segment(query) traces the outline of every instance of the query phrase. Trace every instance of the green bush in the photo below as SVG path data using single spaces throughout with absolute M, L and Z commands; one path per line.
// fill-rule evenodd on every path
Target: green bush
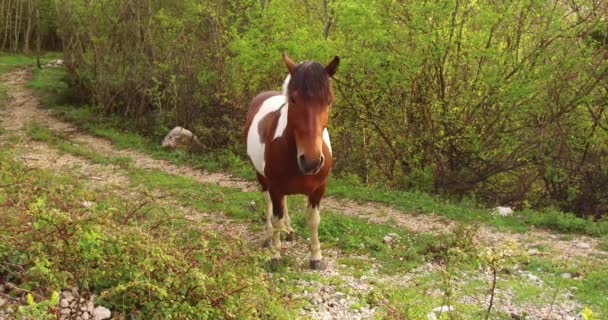
M 97 295 L 105 306 L 129 317 L 147 319 L 289 318 L 290 311 L 283 308 L 272 283 L 267 279 L 263 268 L 264 258 L 249 250 L 247 245 L 187 221 L 184 216 L 168 208 L 155 205 L 153 199 L 125 200 L 113 196 L 95 193 L 69 178 L 57 176 L 41 171 L 31 171 L 14 161 L 11 154 L 2 151 L 0 155 L 0 205 L 3 209 L 0 221 L 3 227 L 0 231 L 0 277 L 40 296 L 45 296 L 73 285 Z M 38 302 L 23 308 L 22 314 L 40 315 L 51 305 Z

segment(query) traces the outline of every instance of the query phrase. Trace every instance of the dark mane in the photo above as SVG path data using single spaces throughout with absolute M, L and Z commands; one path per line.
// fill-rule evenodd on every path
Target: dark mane
M 331 88 L 329 76 L 324 66 L 317 62 L 303 62 L 296 67 L 296 70 L 292 76 L 288 86 L 288 92 L 297 91 L 302 98 L 309 100 L 315 100 L 326 104 L 330 103 L 333 98 L 333 94 Z

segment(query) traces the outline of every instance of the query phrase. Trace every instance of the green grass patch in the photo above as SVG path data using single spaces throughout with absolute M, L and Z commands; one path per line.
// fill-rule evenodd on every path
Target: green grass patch
M 32 124 L 28 130 L 27 133 L 29 137 L 36 141 L 45 142 L 62 152 L 76 156 L 83 157 L 97 164 L 109 165 L 111 164 L 126 168 L 132 163 L 132 159 L 126 157 L 104 156 L 92 150 L 85 144 L 81 144 L 69 141 L 65 136 L 46 127 L 41 126 L 38 124 Z
M 0 74 L 6 73 L 12 71 L 17 68 L 21 67 L 32 66 L 36 66 L 36 56 L 29 55 L 13 54 L 0 53 Z M 44 64 L 53 59 L 60 58 L 60 54 L 55 52 L 50 52 L 40 57 L 41 64 Z
M 427 319 L 430 311 L 439 306 L 445 305 L 445 300 L 442 276 L 440 272 L 434 272 L 416 279 L 406 286 L 394 288 L 388 287 L 381 293 L 372 292 L 367 298 L 371 305 L 377 304 L 385 307 L 381 316 L 384 318 L 397 319 Z M 481 319 L 483 311 L 480 307 L 476 306 L 458 304 L 452 301 L 450 304 L 455 310 L 449 314 L 443 313 L 440 318 L 436 313 L 437 319 Z
M 264 258 L 245 244 L 234 241 L 226 236 L 202 229 L 199 225 L 186 221 L 180 213 L 154 203 L 153 199 L 120 198 L 116 195 L 89 190 L 75 178 L 57 175 L 46 171 L 28 169 L 14 159 L 14 154 L 0 151 L 0 226 L 0 277 L 34 294 L 36 301 L 44 305 L 44 298 L 67 287 L 76 286 L 97 296 L 97 302 L 111 309 L 116 318 L 136 314 L 142 318 L 178 318 L 182 319 L 209 318 L 217 319 L 244 318 L 292 319 L 296 317 L 293 310 L 294 302 L 277 290 L 274 282 L 263 270 L 265 266 Z M 54 313 L 53 309 L 29 310 L 34 305 L 20 310 L 26 314 Z M 88 208 L 83 206 L 83 201 L 90 201 L 94 204 Z
M 65 77 L 65 71 L 60 68 L 40 69 L 34 68 L 33 72 L 34 76 L 32 81 L 28 82 L 27 87 L 32 89 L 41 90 L 50 93 L 58 94 L 62 94 L 68 90 L 68 85 L 63 81 Z

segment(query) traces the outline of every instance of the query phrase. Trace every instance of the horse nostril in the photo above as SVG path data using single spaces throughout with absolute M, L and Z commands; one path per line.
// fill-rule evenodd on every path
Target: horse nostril
M 305 157 L 303 154 L 298 157 L 298 161 L 301 166 L 304 165 L 305 165 L 306 161 L 305 162 Z

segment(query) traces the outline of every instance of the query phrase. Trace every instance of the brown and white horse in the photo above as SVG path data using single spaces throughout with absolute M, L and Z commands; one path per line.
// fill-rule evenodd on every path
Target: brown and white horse
M 310 230 L 310 268 L 319 270 L 322 266 L 322 258 L 318 232 L 320 220 L 319 209 L 321 199 L 325 192 L 327 180 L 332 164 L 332 153 L 328 130 L 329 109 L 334 99 L 330 79 L 335 73 L 339 64 L 339 58 L 335 57 L 328 65 L 324 66 L 317 62 L 304 62 L 296 65 L 288 56 L 282 55 L 289 73 L 283 84 L 283 91 L 269 91 L 258 94 L 250 103 L 244 131 L 247 153 L 257 172 L 257 178 L 262 187 L 267 203 L 267 209 L 265 230 L 270 243 L 272 253 L 271 268 L 276 269 L 279 263 L 281 244 L 280 231 L 288 232 L 287 240 L 295 240 L 295 233 L 291 226 L 286 203 L 286 195 L 303 194 L 308 196 L 308 207 L 306 220 Z

